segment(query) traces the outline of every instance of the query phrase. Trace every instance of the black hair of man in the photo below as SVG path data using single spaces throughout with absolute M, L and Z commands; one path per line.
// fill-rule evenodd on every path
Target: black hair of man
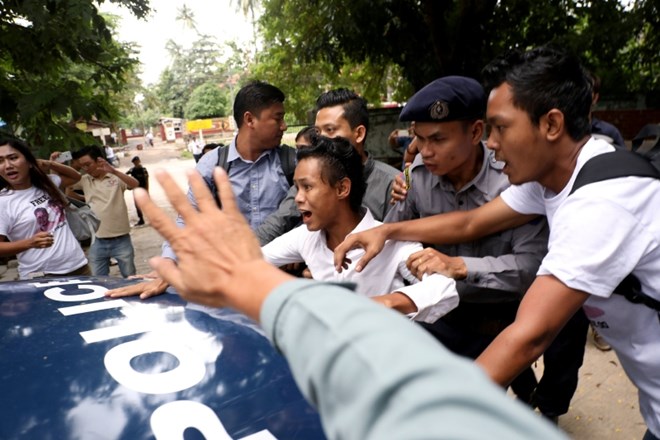
M 343 178 L 348 178 L 352 184 L 349 196 L 349 205 L 354 212 L 359 212 L 366 189 L 366 182 L 364 176 L 361 156 L 348 140 L 342 137 L 330 138 L 313 134 L 311 137 L 312 145 L 308 148 L 297 150 L 297 162 L 311 158 L 317 158 L 321 164 L 321 179 L 334 188 Z
M 259 118 L 261 111 L 277 103 L 283 103 L 285 100 L 285 95 L 280 89 L 272 85 L 262 81 L 254 81 L 249 83 L 240 89 L 235 98 L 233 108 L 234 117 L 237 127 L 240 129 L 243 123 L 243 115 L 248 111 Z
M 106 159 L 104 152 L 101 148 L 95 145 L 87 145 L 76 151 L 72 153 L 72 159 L 79 159 L 86 155 L 90 156 L 91 159 L 95 161 L 99 158 L 103 158 Z
M 563 113 L 565 126 L 570 137 L 575 141 L 580 140 L 591 133 L 590 113 L 592 102 L 592 81 L 588 72 L 581 64 L 578 58 L 562 49 L 547 45 L 526 52 L 511 51 L 495 59 L 482 70 L 484 85 L 487 92 L 505 82 L 511 87 L 514 105 L 527 113 L 532 123 L 538 127 L 541 117 L 555 107 Z
M 296 134 L 295 141 L 298 141 L 300 138 L 311 139 L 310 135 L 314 134 L 318 133 L 318 132 L 317 128 L 313 125 L 309 126 L 307 126 L 302 129 Z
M 331 90 L 322 94 L 317 98 L 316 107 L 317 112 L 323 108 L 332 107 L 340 105 L 343 107 L 344 113 L 343 117 L 347 120 L 352 130 L 360 125 L 364 126 L 366 130 L 365 139 L 369 131 L 369 115 L 367 105 L 367 101 L 352 91 L 344 88 L 339 89 Z

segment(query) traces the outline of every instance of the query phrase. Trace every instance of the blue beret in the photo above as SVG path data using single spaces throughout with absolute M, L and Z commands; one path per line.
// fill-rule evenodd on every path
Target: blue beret
M 475 79 L 459 76 L 447 76 L 435 80 L 424 87 L 411 97 L 401 112 L 399 119 L 403 121 L 430 122 L 446 122 L 450 121 L 479 119 L 483 117 L 486 107 L 486 97 L 482 86 Z

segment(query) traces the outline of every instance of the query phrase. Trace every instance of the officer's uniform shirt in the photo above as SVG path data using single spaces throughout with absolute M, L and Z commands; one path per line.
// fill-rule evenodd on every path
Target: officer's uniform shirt
M 462 256 L 468 269 L 468 277 L 456 284 L 462 301 L 471 302 L 506 302 L 520 299 L 533 280 L 540 263 L 547 250 L 548 229 L 545 220 L 539 219 L 528 224 L 501 232 L 476 241 L 454 245 L 440 245 L 434 246 L 437 250 L 450 256 Z M 436 214 L 460 210 L 466 211 L 479 207 L 495 198 L 510 185 L 506 176 L 502 172 L 503 163 L 495 161 L 493 154 L 482 144 L 484 152 L 482 168 L 472 181 L 457 192 L 448 179 L 431 174 L 422 163 L 421 156 L 417 156 L 411 167 L 410 184 L 406 200 L 398 203 L 393 207 L 385 218 L 385 222 L 394 222 L 431 216 Z

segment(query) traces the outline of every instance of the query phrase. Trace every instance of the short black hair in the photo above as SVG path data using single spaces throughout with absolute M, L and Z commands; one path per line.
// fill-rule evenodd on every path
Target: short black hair
M 582 65 L 577 57 L 560 48 L 547 45 L 524 52 L 516 50 L 508 52 L 489 63 L 481 72 L 487 92 L 505 82 L 511 87 L 514 105 L 526 112 L 534 125 L 538 125 L 541 117 L 554 107 L 563 113 L 567 132 L 572 139 L 578 141 L 591 133 L 590 113 L 592 102 L 592 81 L 588 72 Z
M 312 135 L 318 134 L 318 129 L 313 125 L 309 126 L 307 126 L 302 129 L 296 134 L 295 141 L 298 142 L 298 140 L 302 138 L 307 140 L 311 142 Z
M 249 83 L 240 89 L 235 98 L 233 108 L 234 117 L 237 127 L 241 128 L 243 121 L 243 114 L 248 111 L 257 116 L 259 115 L 262 110 L 276 103 L 283 103 L 285 100 L 285 95 L 280 89 L 272 85 L 262 81 L 254 81 Z
M 366 182 L 364 176 L 362 160 L 360 155 L 347 139 L 340 137 L 330 138 L 323 136 L 312 134 L 311 138 L 312 144 L 309 148 L 297 150 L 297 160 L 299 164 L 303 159 L 314 158 L 319 160 L 322 166 L 321 175 L 322 180 L 333 187 L 344 178 L 348 178 L 351 182 L 351 188 L 349 196 L 349 202 L 351 209 L 355 212 L 359 212 L 366 189 Z
M 85 155 L 89 155 L 95 162 L 98 158 L 102 158 L 106 159 L 104 152 L 99 146 L 93 145 L 87 145 L 76 151 L 72 153 L 72 159 L 79 159 Z
M 368 133 L 369 129 L 369 114 L 366 100 L 358 95 L 354 92 L 345 88 L 339 88 L 323 93 L 317 98 L 316 107 L 317 112 L 323 108 L 332 107 L 340 105 L 343 107 L 344 113 L 343 117 L 347 120 L 351 128 L 354 129 L 360 125 L 363 125 Z

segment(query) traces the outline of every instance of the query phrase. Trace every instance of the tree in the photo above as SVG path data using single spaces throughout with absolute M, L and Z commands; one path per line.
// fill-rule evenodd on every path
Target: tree
M 137 64 L 131 45 L 117 43 L 113 38 L 108 18 L 101 15 L 91 0 L 53 0 L 40 2 L 0 2 L 0 118 L 7 122 L 10 135 L 19 135 L 35 146 L 47 149 L 76 147 L 88 141 L 85 134 L 76 129 L 73 123 L 78 120 L 111 119 L 118 113 L 111 97 L 122 89 L 126 76 Z M 144 17 L 149 11 L 148 0 L 117 0 L 139 17 Z
M 217 117 L 224 117 L 227 113 L 227 96 L 218 86 L 212 83 L 206 83 L 194 89 L 187 103 L 185 110 L 185 117 L 190 120 Z
M 651 72 L 649 64 L 656 66 L 659 51 L 657 0 L 636 0 L 628 8 L 618 0 L 553 0 L 546 2 L 527 0 L 345 0 L 308 1 L 303 0 L 264 0 L 260 23 L 267 49 L 260 62 L 273 58 L 288 61 L 271 74 L 283 76 L 295 65 L 331 67 L 337 72 L 346 65 L 367 63 L 372 66 L 398 66 L 403 77 L 417 90 L 439 76 L 457 74 L 478 77 L 483 66 L 504 50 L 514 48 L 524 49 L 552 42 L 565 46 L 582 56 L 590 67 L 603 71 L 603 88 L 631 91 L 630 86 L 640 76 L 650 78 L 641 68 Z M 656 62 L 623 65 L 626 53 L 629 58 L 642 57 Z M 316 75 L 320 71 L 312 70 L 307 74 Z

